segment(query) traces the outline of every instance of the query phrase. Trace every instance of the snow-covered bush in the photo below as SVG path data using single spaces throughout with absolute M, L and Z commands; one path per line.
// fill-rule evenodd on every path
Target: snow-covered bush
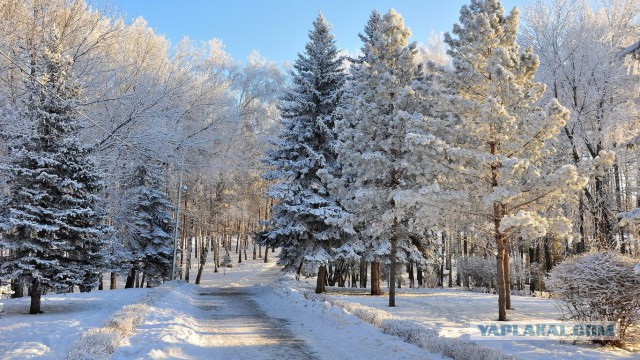
M 495 287 L 496 269 L 496 258 L 486 258 L 475 256 L 469 257 L 460 261 L 459 265 L 461 272 L 464 276 L 469 278 L 469 284 L 471 288 L 481 288 L 486 291 L 489 291 Z
M 456 360 L 484 360 L 507 359 L 512 358 L 503 354 L 500 350 L 483 347 L 473 342 L 452 338 L 440 337 L 438 333 L 432 329 L 429 329 L 414 321 L 408 320 L 393 320 L 389 319 L 384 321 L 381 327 L 382 331 L 386 334 L 399 337 L 408 343 L 410 343 L 434 353 L 438 353 Z
M 638 260 L 613 252 L 596 252 L 568 259 L 556 266 L 549 276 L 546 284 L 552 295 L 557 300 L 558 306 L 566 318 L 579 321 L 619 321 L 621 342 L 624 338 L 626 329 L 640 319 L 640 275 L 633 271 Z M 612 344 L 618 344 L 618 341 L 611 341 Z
M 109 328 L 98 328 L 96 329 L 91 329 L 83 333 L 79 339 L 74 344 L 67 354 L 66 360 L 105 360 L 109 359 L 121 340 L 121 336 L 116 330 Z

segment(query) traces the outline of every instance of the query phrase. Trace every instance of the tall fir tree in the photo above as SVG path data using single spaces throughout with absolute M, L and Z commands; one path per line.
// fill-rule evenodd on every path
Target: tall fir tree
M 281 108 L 284 129 L 278 140 L 273 142 L 275 149 L 268 152 L 268 159 L 264 162 L 274 169 L 265 174 L 266 179 L 278 181 L 267 193 L 279 202 L 272 208 L 272 228 L 263 234 L 269 245 L 281 247 L 280 262 L 288 266 L 301 266 L 303 261 L 317 264 L 319 277 L 316 292 L 323 292 L 327 264 L 336 258 L 335 248 L 339 248 L 353 231 L 349 225 L 349 216 L 328 189 L 327 176 L 337 171 L 336 154 L 334 149 L 335 135 L 334 125 L 336 107 L 340 100 L 345 75 L 330 27 L 323 16 L 319 15 L 314 22 L 304 53 L 299 54 L 293 67 L 291 88 L 285 94 Z
M 147 283 L 154 286 L 165 280 L 170 279 L 172 266 L 173 254 L 175 221 L 172 216 L 173 207 L 168 199 L 168 194 L 162 190 L 163 186 L 162 167 L 150 161 L 136 165 L 127 180 L 131 187 L 124 193 L 129 204 L 128 209 L 127 223 L 122 230 L 122 237 L 125 242 L 126 253 L 131 265 L 130 273 L 127 282 L 127 287 L 132 287 L 137 272 L 143 272 Z
M 77 136 L 81 124 L 74 109 L 78 105 L 79 87 L 71 80 L 71 61 L 62 55 L 61 46 L 54 30 L 44 52 L 30 54 L 31 64 L 31 75 L 27 80 L 27 93 L 21 118 L 15 120 L 29 124 L 30 132 L 15 139 L 13 162 L 7 165 L 9 191 L 3 219 L 3 235 L 0 239 L 0 245 L 11 252 L 11 256 L 3 261 L 0 267 L 2 275 L 30 285 L 31 306 L 30 314 L 41 313 L 41 296 L 43 291 L 67 289 L 77 285 L 82 290 L 87 291 L 96 286 L 103 266 L 103 255 L 108 227 L 103 224 L 103 212 L 99 205 L 99 193 L 103 188 L 103 182 L 90 155 L 90 148 L 83 146 Z
M 365 256 L 372 261 L 372 295 L 380 295 L 380 261 L 390 259 L 390 277 L 389 306 L 395 306 L 396 261 L 407 257 L 403 254 L 414 251 L 404 224 L 405 219 L 396 206 L 395 198 L 402 188 L 406 174 L 405 156 L 411 149 L 406 146 L 405 137 L 420 117 L 414 114 L 416 103 L 412 83 L 420 75 L 420 69 L 414 62 L 415 44 L 409 44 L 410 30 L 404 26 L 402 17 L 393 9 L 381 17 L 374 11 L 361 38 L 364 42 L 362 50 L 363 56 L 351 67 L 351 76 L 340 111 L 341 118 L 336 129 L 340 132 L 338 150 L 344 186 L 345 207 L 353 213 L 354 222 L 362 232 L 360 239 Z
M 434 135 L 425 141 L 443 157 L 433 162 L 442 173 L 439 186 L 433 187 L 427 192 L 441 192 L 431 204 L 449 204 L 456 217 L 465 216 L 466 220 L 492 232 L 496 250 L 498 305 L 499 320 L 505 320 L 510 307 L 509 248 L 513 239 L 533 240 L 547 235 L 566 237 L 572 234 L 572 226 L 563 213 L 562 205 L 567 201 L 574 201 L 586 181 L 573 165 L 559 166 L 548 161 L 554 151 L 552 144 L 569 117 L 568 111 L 555 99 L 544 108 L 539 104 L 545 90 L 544 85 L 533 81 L 539 62 L 531 48 L 522 51 L 516 41 L 519 15 L 517 9 L 506 15 L 499 0 L 472 0 L 470 5 L 462 6 L 459 24 L 454 25 L 453 34 L 444 34 L 453 68 L 441 68 L 432 78 L 425 96 L 430 97 L 428 126 Z

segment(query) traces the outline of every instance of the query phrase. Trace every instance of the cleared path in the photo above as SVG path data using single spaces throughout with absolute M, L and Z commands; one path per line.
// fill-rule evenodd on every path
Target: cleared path
M 187 284 L 179 286 L 156 304 L 134 335 L 116 350 L 113 359 L 210 359 L 222 360 L 251 359 L 332 359 L 424 359 L 439 358 L 399 339 L 382 334 L 379 330 L 340 310 L 321 303 L 310 303 L 273 287 L 273 282 L 282 273 L 273 263 L 265 264 L 260 261 L 249 260 L 217 273 L 207 268 L 202 286 Z

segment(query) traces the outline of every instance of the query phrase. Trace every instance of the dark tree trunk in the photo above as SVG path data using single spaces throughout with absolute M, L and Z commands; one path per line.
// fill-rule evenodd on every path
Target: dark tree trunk
M 296 280 L 299 280 L 300 278 L 301 272 L 304 265 L 304 257 L 300 262 L 300 263 L 296 270 Z
M 326 292 L 325 284 L 326 282 L 327 273 L 327 269 L 325 265 L 323 265 L 319 267 L 315 292 L 316 293 L 318 294 Z
M 111 272 L 110 277 L 110 289 L 113 290 L 117 288 L 117 276 L 116 272 Z
M 11 281 L 11 288 L 13 292 L 13 293 L 10 298 L 20 298 L 25 297 L 25 287 L 23 281 L 20 279 L 15 279 Z
M 409 278 L 409 286 L 410 288 L 414 288 L 415 287 L 414 270 L 414 266 L 413 262 L 410 261 L 407 266 L 407 270 Z
M 371 295 L 382 295 L 381 284 L 380 262 L 374 261 L 375 262 L 371 262 Z
M 206 263 L 208 252 L 208 251 L 205 247 L 201 247 L 200 259 L 199 264 L 198 270 L 195 282 L 195 284 L 199 285 L 201 281 L 202 276 Z
M 265 250 L 264 259 L 264 263 L 268 263 L 268 244 L 269 243 L 265 242 Z
M 552 268 L 552 264 L 551 245 L 551 240 L 549 236 L 544 237 L 544 247 L 545 267 L 545 272 L 550 272 Z
M 366 288 L 367 286 L 367 261 L 363 258 L 361 258 L 360 263 L 360 287 L 362 288 Z
M 424 285 L 423 276 L 423 269 L 419 266 L 417 266 L 416 275 L 416 279 L 419 287 L 421 287 Z
M 132 268 L 127 276 L 126 282 L 125 284 L 125 288 L 134 288 L 135 284 L 136 272 L 136 270 Z
M 504 252 L 507 256 L 503 256 L 503 268 L 505 300 L 505 305 L 507 309 L 512 309 L 510 296 L 511 294 L 511 283 L 510 279 L 509 260 L 509 246 L 508 239 L 505 238 L 504 248 Z
M 31 284 L 30 292 L 30 296 L 31 300 L 29 314 L 42 314 L 41 307 L 42 286 L 38 281 L 34 279 Z

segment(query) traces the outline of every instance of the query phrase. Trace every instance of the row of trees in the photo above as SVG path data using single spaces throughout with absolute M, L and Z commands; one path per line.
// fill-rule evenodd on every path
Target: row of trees
M 285 79 L 279 67 L 254 53 L 242 64 L 230 59 L 217 39 L 201 45 L 186 40 L 172 46 L 139 18 L 126 25 L 122 19 L 88 5 L 83 1 L 15 1 L 0 2 L 0 104 L 3 110 L 0 118 L 2 179 L 0 254 L 0 282 L 11 282 L 15 296 L 24 296 L 27 287 L 32 298 L 31 314 L 40 312 L 40 293 L 66 291 L 75 287 L 85 292 L 102 285 L 103 274 L 111 274 L 111 288 L 115 288 L 117 275 L 127 275 L 126 286 L 153 286 L 171 277 L 175 235 L 179 237 L 176 276 L 187 278 L 192 255 L 200 257 L 215 237 L 221 245 L 228 232 L 250 233 L 247 224 L 264 215 L 267 203 L 259 174 L 259 158 L 278 113 L 275 103 Z M 180 206 L 180 219 L 175 219 Z
M 586 2 L 568 1 L 535 4 L 528 10 L 526 26 L 520 34 L 518 9 L 506 14 L 498 0 L 473 0 L 460 11 L 460 23 L 444 36 L 448 62 L 409 43 L 410 32 L 393 9 L 384 15 L 373 12 L 361 37 L 363 44 L 359 57 L 345 61 L 337 52 L 326 21 L 320 15 L 309 35 L 310 40 L 294 65 L 293 83 L 283 101 L 282 116 L 285 129 L 265 162 L 274 169 L 264 176 L 279 182 L 268 191 L 276 200 L 270 229 L 259 234 L 262 241 L 282 247 L 281 263 L 302 269 L 305 262 L 318 271 L 317 292 L 323 292 L 327 268 L 364 272 L 371 262 L 371 294 L 380 294 L 380 263 L 389 264 L 389 306 L 395 306 L 397 263 L 416 263 L 421 270 L 438 263 L 439 239 L 463 239 L 483 248 L 481 257 L 495 258 L 493 280 L 499 299 L 499 320 L 505 320 L 510 303 L 512 256 L 519 255 L 517 263 L 540 261 L 535 251 L 540 241 L 560 249 L 561 257 L 594 249 L 616 249 L 624 253 L 639 251 L 632 211 L 637 205 L 637 153 L 629 148 L 637 115 L 637 79 L 619 53 L 638 37 L 638 1 L 613 1 L 593 10 Z M 436 61 L 423 62 L 422 53 Z M 519 41 L 530 46 L 522 50 Z

